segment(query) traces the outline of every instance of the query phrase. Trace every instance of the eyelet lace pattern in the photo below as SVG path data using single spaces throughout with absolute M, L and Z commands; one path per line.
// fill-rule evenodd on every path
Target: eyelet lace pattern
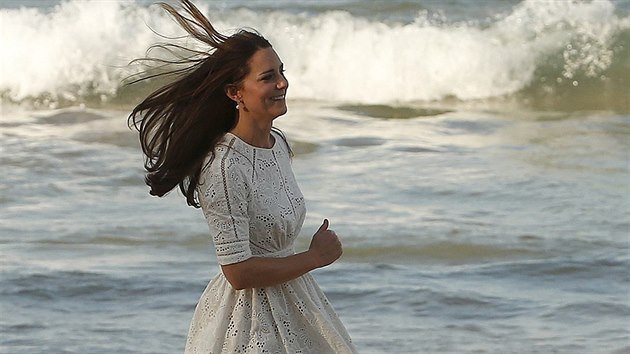
M 275 143 L 271 149 L 255 148 L 228 132 L 215 149 L 214 155 L 206 161 L 199 188 L 200 203 L 214 242 L 218 264 L 224 265 L 240 262 L 252 257 L 284 257 L 294 253 L 293 243 L 302 226 L 306 211 L 303 196 L 295 180 L 290 164 L 290 155 L 282 137 L 274 131 Z M 234 289 L 220 272 L 207 286 L 198 303 L 191 323 L 184 354 L 255 353 L 292 353 L 335 354 L 356 353 L 346 330 L 327 299 L 309 273 L 286 283 L 270 287 L 239 290 Z

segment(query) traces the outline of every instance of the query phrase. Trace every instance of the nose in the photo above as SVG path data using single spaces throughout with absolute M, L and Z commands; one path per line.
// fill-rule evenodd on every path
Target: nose
M 289 84 L 288 81 L 284 75 L 283 73 L 281 76 L 280 74 L 280 79 L 277 83 L 277 88 L 280 89 L 284 89 L 288 88 Z

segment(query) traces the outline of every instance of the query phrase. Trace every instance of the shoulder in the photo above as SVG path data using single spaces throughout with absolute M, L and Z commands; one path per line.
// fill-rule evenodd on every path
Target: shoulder
M 197 189 L 199 196 L 201 207 L 206 209 L 216 201 L 225 200 L 246 200 L 251 190 L 252 180 L 251 181 L 252 167 L 250 162 L 245 156 L 229 146 L 231 145 L 223 139 L 206 158 L 202 167 L 202 171 Z
M 251 152 L 246 151 L 234 136 L 226 134 L 217 144 L 212 152 L 207 155 L 203 164 L 203 173 L 206 175 L 217 175 L 224 178 L 229 174 L 232 178 L 245 176 L 249 175 L 253 166 Z
M 289 144 L 288 140 L 285 135 L 280 129 L 273 127 L 271 132 L 273 136 L 275 139 L 275 148 L 287 154 L 290 159 L 293 155 L 292 151 Z

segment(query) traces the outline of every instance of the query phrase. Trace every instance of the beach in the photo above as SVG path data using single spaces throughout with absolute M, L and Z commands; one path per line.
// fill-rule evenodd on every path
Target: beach
M 361 353 L 629 353 L 630 341 L 630 3 L 626 1 L 485 1 L 474 7 L 465 2 L 407 1 L 301 1 L 219 2 L 197 1 L 221 31 L 251 25 L 269 38 L 287 67 L 289 111 L 276 124 L 286 135 L 294 151 L 293 168 L 309 211 L 296 248 L 303 251 L 325 217 L 345 245 L 341 261 L 312 273 L 335 308 Z M 175 25 L 147 1 L 52 1 L 32 2 L 1 1 L 0 6 L 1 44 L 0 197 L 0 353 L 182 353 L 194 307 L 207 283 L 220 271 L 203 216 L 175 190 L 164 198 L 151 197 L 144 182 L 143 159 L 136 134 L 126 126 L 130 108 L 159 83 L 123 86 L 125 78 L 140 69 L 126 64 L 158 39 L 148 27 L 176 35 Z

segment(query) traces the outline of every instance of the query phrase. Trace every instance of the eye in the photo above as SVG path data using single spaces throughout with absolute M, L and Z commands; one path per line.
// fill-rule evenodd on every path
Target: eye
M 275 79 L 276 73 L 277 72 L 270 72 L 270 73 L 265 75 L 261 77 L 260 78 L 261 81 L 272 81 Z M 285 74 L 285 71 L 284 67 L 281 67 L 277 73 L 283 77 L 285 77 L 284 72 Z
M 261 77 L 260 80 L 265 81 L 273 81 L 275 79 L 276 73 L 274 72 L 269 72 Z

